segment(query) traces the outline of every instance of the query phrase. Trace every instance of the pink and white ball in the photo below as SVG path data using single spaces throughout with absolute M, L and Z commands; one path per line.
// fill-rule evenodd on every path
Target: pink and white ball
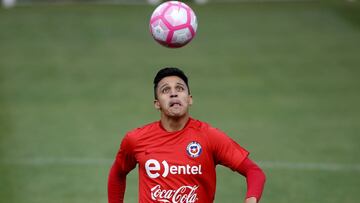
M 167 47 L 174 48 L 178 48 L 183 46 L 190 42 L 195 36 L 198 24 L 196 16 L 193 10 L 189 6 L 184 3 L 177 1 L 168 1 L 163 3 L 156 8 L 152 14 L 150 21 L 150 31 L 154 39 L 162 45 Z

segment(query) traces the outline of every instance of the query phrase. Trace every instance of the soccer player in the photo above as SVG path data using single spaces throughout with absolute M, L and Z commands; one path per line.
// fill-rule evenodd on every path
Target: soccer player
M 265 176 L 263 172 L 248 156 L 248 152 L 220 130 L 206 123 L 190 117 L 189 108 L 193 102 L 188 83 L 188 78 L 179 68 L 162 68 L 154 78 L 154 94 L 155 98 L 154 105 L 160 112 L 160 120 L 128 132 L 123 139 L 119 150 L 110 171 L 108 181 L 108 203 L 123 203 L 127 174 L 138 165 L 139 179 L 139 203 L 161 202 L 178 203 L 212 203 L 215 196 L 216 178 L 215 165 L 220 164 L 226 166 L 246 177 L 247 185 L 247 191 L 244 203 L 258 203 L 261 197 L 265 181 Z

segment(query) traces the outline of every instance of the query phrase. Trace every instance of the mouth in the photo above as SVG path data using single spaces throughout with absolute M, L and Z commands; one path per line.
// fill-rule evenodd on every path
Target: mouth
M 173 101 L 169 103 L 171 104 L 168 106 L 173 107 L 178 107 L 182 106 L 181 102 L 177 101 Z

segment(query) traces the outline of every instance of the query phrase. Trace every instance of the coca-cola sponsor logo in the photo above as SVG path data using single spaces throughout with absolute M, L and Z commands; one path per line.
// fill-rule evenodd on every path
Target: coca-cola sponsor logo
M 202 173 L 202 169 L 201 165 L 196 165 L 192 166 L 187 164 L 188 165 L 169 165 L 165 160 L 161 162 L 161 165 L 158 160 L 152 159 L 150 159 L 146 161 L 145 165 L 145 169 L 148 176 L 153 179 L 159 177 L 160 175 L 165 178 L 170 174 L 177 175 L 182 175 L 180 174 L 189 175 L 201 175 Z
M 182 186 L 177 189 L 173 189 L 165 190 L 167 189 L 162 189 L 160 185 L 156 185 L 155 187 L 151 188 L 151 199 L 158 202 L 175 203 L 194 203 L 198 200 L 196 190 L 200 187 L 196 185 L 192 186 Z

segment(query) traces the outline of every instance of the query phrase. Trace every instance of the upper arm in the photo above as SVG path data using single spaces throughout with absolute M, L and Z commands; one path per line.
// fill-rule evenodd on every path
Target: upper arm
M 116 156 L 115 163 L 117 166 L 119 173 L 126 174 L 136 167 L 137 162 L 135 156 L 133 152 L 133 141 L 131 137 L 127 134 L 123 139 L 121 143 L 119 151 L 118 151 Z
M 216 164 L 220 164 L 230 168 L 230 169 L 234 170 L 238 169 L 237 168 L 248 155 L 250 153 L 247 151 L 232 139 L 224 133 L 217 129 L 212 129 L 210 133 L 209 134 L 211 140 L 210 142 L 212 146 L 214 158 Z

